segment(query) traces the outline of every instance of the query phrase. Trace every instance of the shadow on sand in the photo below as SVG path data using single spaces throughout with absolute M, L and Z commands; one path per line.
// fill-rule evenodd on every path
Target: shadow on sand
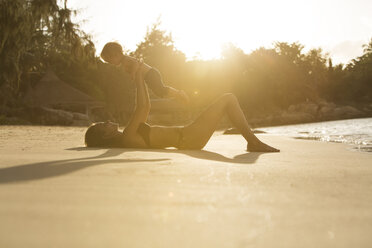
M 0 169 L 0 184 L 11 183 L 23 181 L 28 181 L 49 178 L 67 174 L 89 167 L 111 163 L 151 162 L 166 161 L 170 158 L 156 159 L 115 159 L 113 158 L 125 152 L 132 151 L 138 151 L 137 149 L 109 149 L 97 156 L 62 160 L 57 160 L 19 165 Z M 147 152 L 175 153 L 184 154 L 194 158 L 231 163 L 247 164 L 254 163 L 262 153 L 246 153 L 238 155 L 233 158 L 229 158 L 214 152 L 203 150 L 184 150 L 162 149 L 144 149 L 139 151 Z M 97 150 L 104 150 L 99 148 L 76 147 L 67 149 L 66 150 L 82 151 Z

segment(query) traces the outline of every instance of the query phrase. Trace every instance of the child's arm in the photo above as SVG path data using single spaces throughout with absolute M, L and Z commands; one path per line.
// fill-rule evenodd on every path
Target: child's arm
M 132 80 L 135 80 L 136 74 L 139 69 L 141 63 L 141 68 L 142 76 L 146 76 L 145 75 L 151 68 L 152 67 L 130 56 L 124 55 L 123 54 L 121 61 L 122 65 L 127 72 L 131 75 Z

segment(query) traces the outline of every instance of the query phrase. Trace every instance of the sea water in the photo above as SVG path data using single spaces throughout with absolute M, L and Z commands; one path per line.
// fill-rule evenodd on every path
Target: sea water
M 321 140 L 319 141 L 331 142 L 346 143 L 352 145 L 354 149 L 367 152 L 372 152 L 372 118 L 361 118 L 357 119 L 353 119 L 323 122 L 304 124 L 291 125 L 265 128 L 258 128 L 268 133 L 284 135 L 288 135 L 297 138 L 302 139 Z

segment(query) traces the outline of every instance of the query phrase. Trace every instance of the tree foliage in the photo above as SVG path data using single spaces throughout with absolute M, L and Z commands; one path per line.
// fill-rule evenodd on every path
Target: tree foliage
M 183 53 L 175 48 L 173 40 L 171 34 L 167 34 L 166 31 L 160 29 L 160 22 L 159 20 L 148 29 L 143 41 L 142 41 L 137 45 L 137 49 L 131 53 L 132 56 L 143 59 L 147 63 L 155 67 L 161 71 L 165 80 L 169 82 L 176 82 L 180 76 L 180 72 L 185 64 L 186 57 Z
M 0 84 L 6 84 L 12 89 L 15 94 L 19 93 L 22 81 L 22 77 L 27 77 L 27 73 L 38 72 L 42 72 L 49 68 L 60 69 L 60 65 L 68 66 L 75 62 L 85 62 L 95 60 L 95 54 L 94 45 L 91 41 L 89 36 L 80 30 L 77 25 L 71 21 L 71 16 L 74 12 L 65 6 L 61 8 L 56 0 L 2 0 L 0 4 Z
M 161 29 L 161 23 L 158 21 L 151 25 L 142 41 L 138 43 L 136 50 L 128 53 L 133 56 L 141 59 L 160 70 L 166 84 L 187 91 L 191 97 L 193 105 L 202 106 L 208 103 L 219 94 L 226 92 L 234 92 L 240 99 L 242 107 L 249 113 L 253 115 L 265 114 L 282 109 L 287 109 L 290 105 L 308 101 L 320 101 L 324 100 L 342 103 L 372 102 L 372 40 L 364 46 L 364 54 L 356 58 L 346 65 L 334 65 L 328 54 L 323 52 L 321 48 L 313 48 L 304 53 L 304 46 L 299 43 L 275 42 L 272 48 L 261 47 L 248 54 L 234 44 L 226 44 L 219 59 L 205 61 L 196 59 L 187 62 L 185 55 L 175 47 L 172 35 Z M 97 98 L 104 99 L 112 109 L 111 112 L 121 114 L 127 106 L 132 106 L 133 98 L 133 86 L 128 76 L 114 67 L 100 61 L 95 54 L 95 48 L 90 36 L 80 30 L 78 24 L 71 22 L 71 16 L 77 12 L 67 8 L 66 1 L 48 0 L 1 0 L 0 8 L 0 87 L 5 86 L 11 89 L 16 99 L 32 81 L 31 75 L 40 74 L 49 69 L 54 70 L 63 80 Z

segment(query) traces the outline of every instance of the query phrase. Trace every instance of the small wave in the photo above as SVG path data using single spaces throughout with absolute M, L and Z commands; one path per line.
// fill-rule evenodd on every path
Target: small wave
M 366 152 L 372 152 L 372 146 L 356 146 L 358 147 L 354 147 L 354 149 L 359 151 Z
M 265 128 L 261 129 L 269 133 L 292 136 L 297 139 L 322 141 L 326 142 L 345 143 L 353 145 L 355 150 L 366 152 L 372 152 L 372 118 L 363 118 L 359 119 L 355 119 L 314 123 L 293 125 Z
M 294 137 L 295 139 L 308 140 L 315 140 L 319 141 L 322 139 L 319 137 Z

